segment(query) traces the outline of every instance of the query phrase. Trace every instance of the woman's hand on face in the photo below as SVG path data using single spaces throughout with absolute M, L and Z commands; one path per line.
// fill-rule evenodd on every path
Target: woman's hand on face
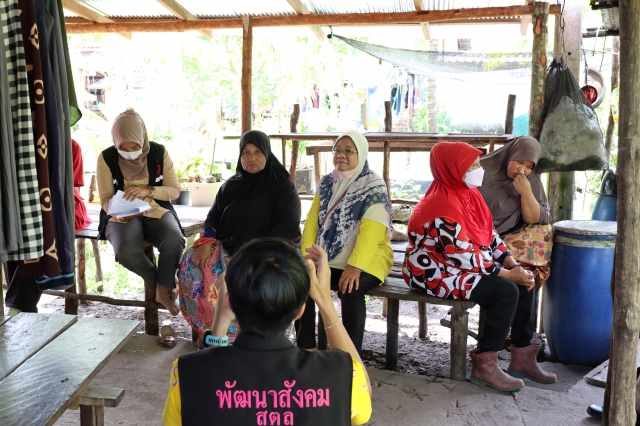
M 526 287 L 529 291 L 533 287 L 534 283 L 534 276 L 532 272 L 523 269 L 523 268 L 519 266 L 509 271 L 509 279 L 518 285 Z
M 528 179 L 523 173 L 519 173 L 513 181 L 514 189 L 521 195 L 526 195 L 532 193 L 531 185 Z
M 201 269 L 206 266 L 209 266 L 211 259 L 213 245 L 211 242 L 206 244 L 202 244 L 198 247 L 196 249 L 192 259 L 193 262 L 196 267 Z
M 138 198 L 142 198 L 151 195 L 151 190 L 147 187 L 140 187 L 132 186 L 125 190 L 123 198 L 128 201 L 132 201 Z
M 359 287 L 359 279 L 362 271 L 357 268 L 352 266 L 348 266 L 341 275 L 339 283 L 339 290 L 343 293 L 351 293 L 353 289 L 357 290 Z

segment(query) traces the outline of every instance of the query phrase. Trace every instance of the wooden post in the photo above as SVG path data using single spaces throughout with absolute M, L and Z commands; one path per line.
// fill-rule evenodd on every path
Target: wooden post
M 145 333 L 149 335 L 157 336 L 159 333 L 158 308 L 149 306 L 144 309 L 145 327 Z M 144 283 L 145 291 L 145 301 L 150 302 L 155 302 L 156 292 L 152 290 L 148 283 Z M 145 256 L 155 265 L 156 263 L 153 246 L 145 244 L 144 251 Z
M 450 363 L 451 372 L 450 377 L 454 380 L 464 381 L 466 378 L 467 341 L 468 325 L 468 313 L 466 309 L 460 306 L 451 308 L 451 340 Z
M 103 277 L 101 265 L 101 261 L 99 248 L 98 241 L 94 239 L 89 241 L 91 241 L 91 243 L 94 256 L 95 266 L 96 264 L 95 281 L 97 282 L 101 282 L 103 281 Z
M 93 202 L 94 198 L 94 192 L 96 189 L 97 182 L 96 179 L 96 175 L 92 173 L 90 183 L 88 190 L 88 202 Z
M 252 104 L 251 98 L 252 80 L 252 66 L 253 18 L 250 16 L 242 16 L 243 30 L 243 51 L 242 66 L 241 89 L 241 100 L 242 104 L 241 117 L 242 134 L 252 129 L 252 114 L 251 110 Z
M 389 166 L 390 168 L 390 141 L 384 141 L 384 148 L 383 156 L 384 154 L 383 165 L 383 179 L 387 187 L 388 194 L 389 200 L 391 200 L 390 187 Z M 391 101 L 385 101 L 384 104 L 385 109 L 385 113 L 384 126 L 385 132 L 392 132 L 392 122 Z M 383 317 L 387 317 L 388 305 L 388 298 L 383 298 L 382 315 Z M 386 319 L 389 321 L 389 318 Z M 397 358 L 396 363 L 397 365 Z M 396 344 L 397 347 L 397 341 Z
M 532 52 L 532 70 L 529 121 L 529 135 L 539 140 L 542 124 L 542 114 L 544 103 L 544 97 L 546 77 L 548 32 L 547 27 L 549 4 L 542 2 L 536 2 L 534 6 L 533 23 L 533 28 L 534 38 Z
M 387 187 L 389 199 L 391 199 L 390 190 L 390 178 L 389 174 L 390 160 L 390 153 L 391 141 L 384 141 L 384 149 L 383 153 L 384 157 L 383 162 L 383 179 Z M 384 101 L 385 111 L 385 117 L 384 121 L 385 125 L 385 132 L 392 132 L 392 120 L 391 105 L 390 101 Z
M 282 160 L 282 164 L 286 169 L 286 141 L 285 139 L 281 139 Z
M 505 127 L 504 134 L 513 134 L 513 124 L 514 116 L 516 101 L 516 95 L 511 94 L 508 96 L 508 100 L 507 111 L 505 121 Z M 489 151 L 493 151 L 493 146 L 491 146 Z
M 388 307 L 387 328 L 386 351 L 386 364 L 385 368 L 388 370 L 396 371 L 398 362 L 398 342 L 399 320 L 399 299 L 388 299 Z
M 85 271 L 86 267 L 86 242 L 84 238 L 78 238 L 76 242 L 77 270 L 77 289 L 79 294 L 87 294 L 86 285 L 86 275 Z M 85 301 L 81 301 L 78 303 L 84 304 L 88 303 Z
M 619 37 L 613 37 L 612 50 L 612 68 L 611 87 L 611 91 L 618 87 L 619 59 Z M 608 123 L 605 136 L 605 147 L 607 154 L 608 161 L 610 162 L 611 158 L 611 152 L 615 123 L 612 110 L 613 109 L 609 108 L 609 114 Z
M 319 181 L 321 177 L 321 168 L 320 153 L 316 152 L 313 154 L 314 160 L 314 177 L 315 179 L 314 186 L 317 186 Z
M 296 182 L 296 170 L 298 158 L 299 141 L 295 140 L 292 140 L 291 157 L 291 161 L 290 166 L 289 173 L 294 182 Z M 297 132 L 297 125 L 300 113 L 300 107 L 297 103 L 293 105 L 293 111 L 290 120 L 290 132 L 295 133 Z
M 640 266 L 638 262 L 640 251 L 640 122 L 636 119 L 640 114 L 640 69 L 637 65 L 640 60 L 640 55 L 637 48 L 640 44 L 640 2 L 628 0 L 621 0 L 620 5 L 620 87 L 618 159 L 617 167 L 619 200 L 625 200 L 618 205 L 617 216 L 618 227 L 614 265 L 615 273 L 614 279 L 612 343 L 609 364 L 608 403 L 603 414 L 603 425 L 618 426 L 635 424 L 636 376 L 637 347 L 640 328 L 639 317 L 640 308 L 639 283 Z
M 420 340 L 425 340 L 428 332 L 428 322 L 427 311 L 425 302 L 418 302 L 419 322 L 419 329 L 418 334 Z
M 104 406 L 90 405 L 80 405 L 80 418 L 81 426 L 104 426 Z

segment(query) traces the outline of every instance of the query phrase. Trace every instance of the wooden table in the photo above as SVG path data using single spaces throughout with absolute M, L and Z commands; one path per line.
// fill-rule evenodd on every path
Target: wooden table
M 91 419 L 99 419 L 95 412 L 91 413 L 93 407 L 85 405 L 84 397 L 91 381 L 107 363 L 125 344 L 137 328 L 137 321 L 85 317 L 80 319 L 70 315 L 21 313 L 14 317 L 0 317 L 0 341 L 3 347 L 0 356 L 0 425 L 23 426 L 52 425 L 72 403 L 80 402 L 82 425 L 97 424 L 91 423 Z
M 85 203 L 88 215 L 94 221 L 90 226 L 76 233 L 77 272 L 76 285 L 65 291 L 48 290 L 43 292 L 46 294 L 65 297 L 65 314 L 77 315 L 79 300 L 88 300 L 97 301 L 114 305 L 143 307 L 145 311 L 145 333 L 152 335 L 158 335 L 159 330 L 158 319 L 158 309 L 165 309 L 164 306 L 155 302 L 155 292 L 150 290 L 149 286 L 145 284 L 145 301 L 117 299 L 103 296 L 91 295 L 86 294 L 86 284 L 85 265 L 86 261 L 85 250 L 86 239 L 90 240 L 93 245 L 97 271 L 101 274 L 99 251 L 97 247 L 100 204 L 94 203 Z M 186 237 L 191 237 L 196 235 L 204 229 L 204 222 L 211 207 L 197 207 L 174 205 L 176 211 Z M 145 244 L 145 255 L 155 264 L 155 256 L 151 245 Z
M 494 150 L 495 145 L 504 145 L 516 136 L 509 134 L 476 134 L 442 133 L 400 132 L 368 132 L 363 134 L 369 142 L 369 152 L 384 152 L 383 177 L 389 188 L 388 174 L 390 162 L 389 152 L 429 152 L 437 143 L 445 141 L 460 141 L 465 142 L 482 150 L 486 153 Z M 285 140 L 311 141 L 315 142 L 306 146 L 306 154 L 314 156 L 314 167 L 316 182 L 321 178 L 320 166 L 321 168 L 319 153 L 332 151 L 333 143 L 343 132 L 324 132 L 322 133 L 285 133 L 270 135 L 270 138 L 281 139 L 284 147 Z

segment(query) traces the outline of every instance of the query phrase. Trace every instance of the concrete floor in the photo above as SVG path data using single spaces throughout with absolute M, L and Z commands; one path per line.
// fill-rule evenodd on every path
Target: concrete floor
M 539 385 L 527 380 L 525 388 L 514 394 L 504 394 L 466 382 L 453 381 L 449 379 L 405 374 L 373 369 L 369 370 L 373 388 L 373 414 L 369 425 L 390 426 L 436 425 L 440 426 L 459 425 L 494 425 L 505 426 L 528 425 L 563 426 L 600 424 L 585 413 L 589 403 L 601 403 L 605 390 L 587 384 L 583 378 L 590 368 L 557 364 L 545 363 L 543 367 L 558 374 L 558 383 L 549 386 Z M 190 342 L 181 340 L 176 347 L 169 349 L 158 346 L 156 338 L 139 333 L 108 363 L 93 381 L 94 385 L 126 388 L 125 398 L 118 407 L 105 409 L 105 424 L 134 426 L 141 425 L 162 425 L 162 413 L 169 385 L 169 375 L 172 362 L 181 354 L 195 350 Z M 54 426 L 79 426 L 79 411 L 68 410 Z M 503 360 L 501 364 L 506 368 L 507 362 Z

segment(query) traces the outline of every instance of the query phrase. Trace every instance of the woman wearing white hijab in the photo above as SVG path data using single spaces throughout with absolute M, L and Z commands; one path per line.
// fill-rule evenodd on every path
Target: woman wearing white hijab
M 386 185 L 380 176 L 368 168 L 368 142 L 362 134 L 353 131 L 342 134 L 336 141 L 333 148 L 333 163 L 336 169 L 321 178 L 310 210 L 306 219 L 301 245 L 303 255 L 315 243 L 327 252 L 331 269 L 331 288 L 337 291 L 342 303 L 342 321 L 357 350 L 361 352 L 366 317 L 365 294 L 371 289 L 381 284 L 389 273 L 393 262 L 393 253 L 390 242 L 391 228 L 391 211 Z M 316 348 L 315 335 L 315 303 L 309 299 L 303 316 L 296 324 L 298 346 L 304 349 Z M 333 324 L 325 324 L 329 329 Z

